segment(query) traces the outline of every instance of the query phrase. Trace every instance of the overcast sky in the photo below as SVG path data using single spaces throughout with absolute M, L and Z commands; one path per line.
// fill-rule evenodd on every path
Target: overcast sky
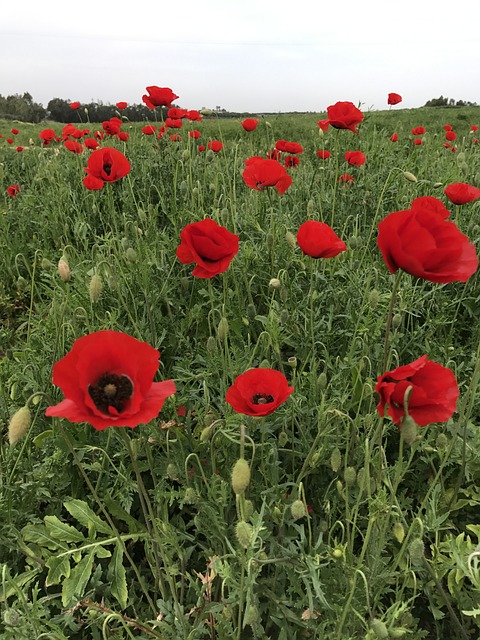
M 416 107 L 439 95 L 480 103 L 480 0 L 457 0 L 448 7 L 439 0 L 288 0 L 181 0 L 177 2 L 157 0 L 102 2 L 98 0 L 7 0 L 2 0 L 0 16 L 0 95 L 30 92 L 35 101 L 45 104 L 54 97 L 87 102 L 97 100 L 114 103 L 121 100 L 138 104 L 148 84 L 171 88 L 179 97 L 178 104 L 186 108 L 217 107 L 240 111 L 322 111 L 337 101 L 361 102 L 363 110 L 387 108 L 386 97 L 390 91 L 403 95 L 402 108 Z

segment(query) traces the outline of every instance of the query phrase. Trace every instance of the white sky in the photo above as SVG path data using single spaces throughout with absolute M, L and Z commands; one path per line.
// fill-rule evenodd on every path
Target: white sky
M 219 107 L 240 111 L 323 111 L 337 100 L 362 103 L 364 109 L 385 109 L 388 92 L 400 93 L 404 99 L 401 107 L 414 108 L 439 95 L 480 103 L 480 0 L 457 0 L 449 6 L 441 0 L 234 0 L 156 0 L 103 2 L 99 0 L 3 0 L 0 4 L 0 95 L 30 92 L 35 101 L 45 104 L 53 97 L 89 102 L 94 101 L 139 103 L 147 85 L 170 87 L 180 98 L 176 102 L 184 108 Z

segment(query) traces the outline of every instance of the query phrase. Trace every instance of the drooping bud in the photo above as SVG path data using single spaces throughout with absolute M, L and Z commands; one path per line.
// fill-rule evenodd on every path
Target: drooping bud
M 398 313 L 394 315 L 392 319 L 392 326 L 394 329 L 398 329 L 400 326 L 402 322 L 402 314 Z
M 327 381 L 327 376 L 325 372 L 321 372 L 323 373 L 320 373 L 317 379 L 317 390 L 322 391 L 326 388 L 328 380 Z
M 423 563 L 425 556 L 425 549 L 423 540 L 420 538 L 416 538 L 408 545 L 408 550 L 411 561 L 413 565 L 419 566 Z
M 287 230 L 286 236 L 286 240 L 289 246 L 293 249 L 295 249 L 297 243 L 296 238 L 292 232 L 288 231 Z
M 392 531 L 393 535 L 397 541 L 401 544 L 403 541 L 405 537 L 405 531 L 403 525 L 399 522 L 398 521 L 393 524 Z
M 57 269 L 58 267 L 58 273 L 60 277 L 63 282 L 67 282 L 70 280 L 71 274 L 70 268 L 68 263 L 65 257 L 64 256 L 59 260 L 58 264 Z
M 166 470 L 166 474 L 169 479 L 174 480 L 178 480 L 178 468 L 176 464 L 174 463 L 169 463 L 167 466 Z
M 207 425 L 209 426 L 205 426 L 202 430 L 199 438 L 200 442 L 204 442 L 209 441 L 212 436 L 213 432 L 213 428 L 212 425 Z
M 281 287 L 281 282 L 280 280 L 276 278 L 272 278 L 269 283 L 269 287 L 271 288 L 278 289 Z
M 369 308 L 373 310 L 376 308 L 380 300 L 380 293 L 375 289 L 374 289 L 370 292 L 368 300 Z
M 228 321 L 226 317 L 222 317 L 217 327 L 217 337 L 220 342 L 224 342 L 228 334 L 229 326 Z
M 125 256 L 128 262 L 133 263 L 137 262 L 137 254 L 135 250 L 131 247 L 130 247 L 125 251 Z
M 185 504 L 195 504 L 198 500 L 198 495 L 195 489 L 191 487 L 188 487 L 185 491 L 184 497 L 183 500 Z
M 245 549 L 249 548 L 253 538 L 253 527 L 248 523 L 244 521 L 239 521 L 235 528 L 235 534 L 238 541 L 241 546 Z
M 406 171 L 403 174 L 406 180 L 411 181 L 409 182 L 416 183 L 417 181 L 417 179 L 415 175 L 410 172 Z
M 292 504 L 290 508 L 291 514 L 294 520 L 298 520 L 306 516 L 307 512 L 304 504 L 302 500 L 296 499 Z
M 243 458 L 239 458 L 235 464 L 232 470 L 232 474 L 231 481 L 233 490 L 236 495 L 240 495 L 244 493 L 250 482 L 251 473 L 249 463 Z
M 403 441 L 408 445 L 412 445 L 416 440 L 418 436 L 418 426 L 414 419 L 408 415 L 404 417 L 400 426 L 400 434 Z
M 213 353 L 216 351 L 217 347 L 216 340 L 214 337 L 215 336 L 209 336 L 209 338 L 207 340 L 207 350 L 209 353 Z
M 278 443 L 280 448 L 283 448 L 288 443 L 289 439 L 288 435 L 285 431 L 281 431 L 278 438 Z
M 254 510 L 254 506 L 252 501 L 250 500 L 245 500 L 244 503 L 244 515 L 246 520 L 250 519 L 250 518 L 253 514 Z
M 9 442 L 12 446 L 23 437 L 30 427 L 31 421 L 31 414 L 28 407 L 24 406 L 15 413 L 12 417 L 9 424 L 8 431 Z
M 41 267 L 43 270 L 47 270 L 51 269 L 53 265 L 51 261 L 46 258 L 43 258 L 41 262 Z
M 101 276 L 96 273 L 92 277 L 89 286 L 89 294 L 91 302 L 94 304 L 99 300 L 102 294 L 103 288 L 103 282 Z

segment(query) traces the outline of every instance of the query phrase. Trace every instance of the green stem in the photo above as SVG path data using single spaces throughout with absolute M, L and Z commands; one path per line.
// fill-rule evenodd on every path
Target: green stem
M 384 342 L 383 361 L 381 374 L 385 372 L 389 363 L 389 343 L 390 331 L 393 317 L 393 313 L 402 272 L 401 270 L 398 270 L 396 274 L 390 300 L 389 308 L 388 308 Z

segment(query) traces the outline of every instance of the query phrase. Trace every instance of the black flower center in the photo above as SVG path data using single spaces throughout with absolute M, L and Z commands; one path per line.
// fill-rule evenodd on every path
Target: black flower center
M 129 377 L 124 375 L 120 376 L 115 374 L 105 373 L 97 380 L 95 384 L 88 387 L 89 394 L 95 405 L 102 413 L 109 414 L 109 407 L 113 407 L 119 414 L 123 411 L 127 402 L 131 397 L 133 393 L 133 384 Z
M 256 405 L 261 405 L 268 404 L 274 402 L 274 399 L 272 395 L 268 394 L 255 394 L 252 399 L 252 403 Z
M 110 176 L 111 172 L 112 166 L 110 163 L 106 163 L 103 165 L 103 169 L 107 176 Z

